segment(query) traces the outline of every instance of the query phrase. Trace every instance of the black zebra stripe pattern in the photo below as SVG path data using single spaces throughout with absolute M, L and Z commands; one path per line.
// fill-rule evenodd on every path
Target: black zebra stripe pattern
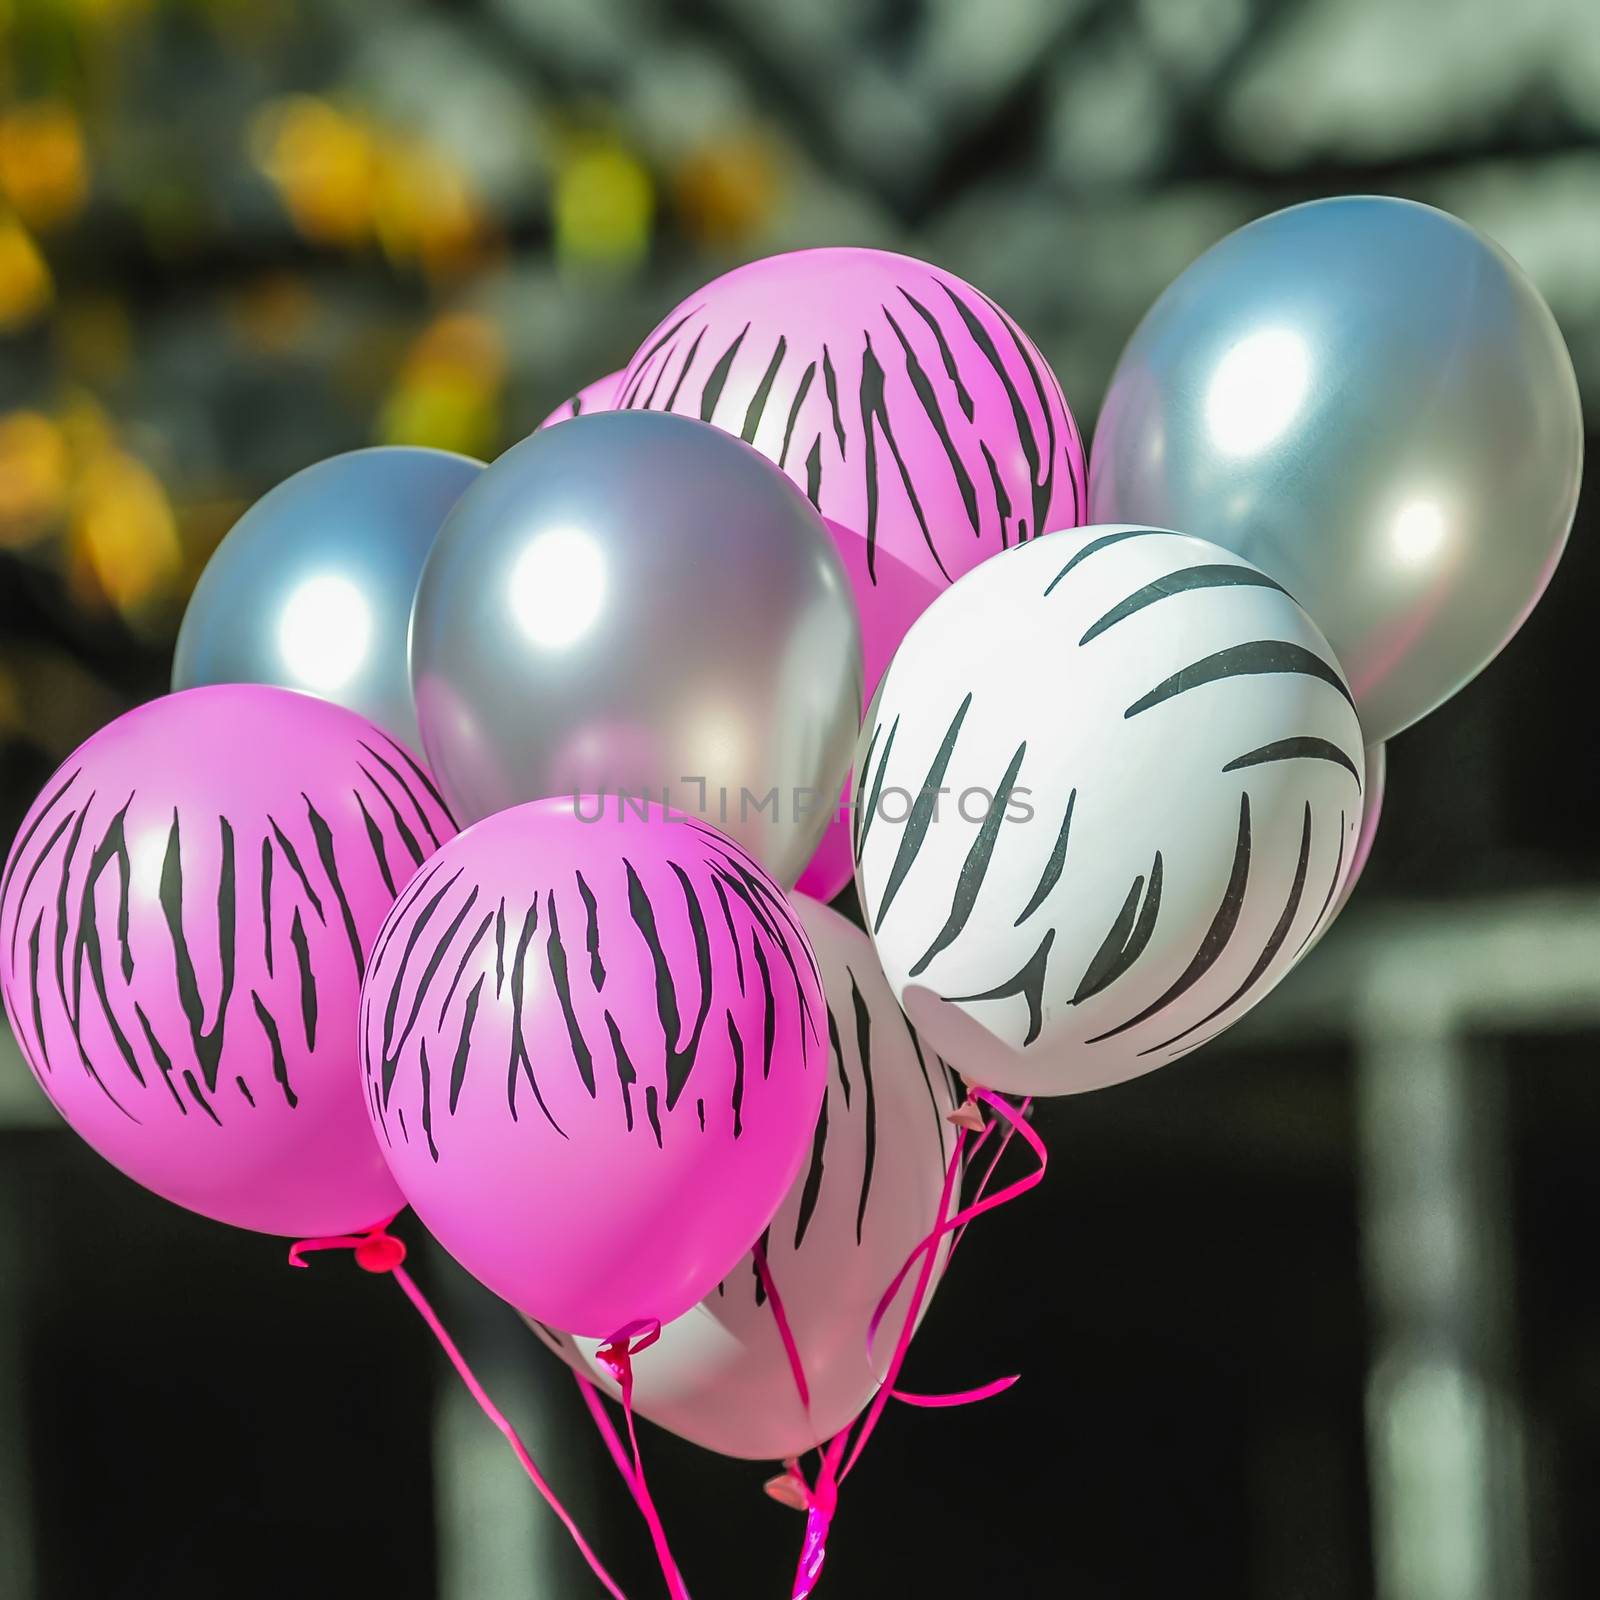
M 1117 1081 L 1193 1050 L 1267 994 L 1333 905 L 1362 813 L 1363 748 L 1349 689 L 1325 639 L 1282 587 L 1240 559 L 1192 537 L 1156 529 L 1125 527 L 1056 534 L 972 572 L 916 623 L 890 668 L 858 751 L 857 863 L 864 908 L 891 984 L 917 1026 L 969 1078 L 1009 1092 L 1058 1093 Z
M 828 1020 L 816 959 L 800 922 L 774 881 L 736 842 L 695 818 L 612 796 L 539 801 L 489 815 L 446 846 L 402 895 L 376 941 L 362 998 L 360 1034 L 369 1116 L 392 1174 L 425 1225 L 476 1277 L 529 1316 L 583 1333 L 608 1333 L 643 1315 L 665 1321 L 690 1308 L 746 1250 L 801 1168 L 828 1080 Z
M 635 1376 L 634 1404 L 644 1415 L 709 1449 L 748 1459 L 778 1459 L 803 1453 L 845 1426 L 870 1399 L 878 1383 L 866 1354 L 867 1331 L 877 1301 L 914 1246 L 933 1228 L 954 1133 L 946 1117 L 963 1096 L 953 1072 L 907 1023 L 891 995 L 866 936 L 827 907 L 797 894 L 791 901 L 817 955 L 827 1000 L 828 1086 L 805 1165 L 763 1236 L 761 1245 L 808 1375 L 810 1410 L 802 1407 L 754 1253 L 747 1255 L 703 1303 L 665 1326 L 655 1362 L 640 1364 Z M 611 1383 L 595 1357 L 596 1344 L 530 1321 L 534 1332 L 569 1364 L 603 1386 Z
M 266 1169 L 279 1142 L 289 1160 L 296 1137 L 326 1142 L 328 1124 L 359 1130 L 362 1099 L 350 1063 L 366 950 L 400 887 L 455 828 L 427 775 L 404 747 L 349 711 L 284 690 L 230 686 L 189 691 L 138 708 L 95 736 L 71 758 L 25 819 L 0 880 L 0 987 L 16 1038 L 44 1090 L 78 1132 L 131 1175 L 162 1193 L 171 1141 L 191 1141 L 196 1161 L 216 1163 L 215 1192 L 225 1194 L 227 1166 L 241 1157 Z M 221 1198 L 206 1213 L 239 1221 Z
M 921 262 L 880 251 L 838 248 L 803 251 L 751 263 L 711 283 L 664 319 L 625 369 L 615 401 L 618 408 L 671 410 L 713 423 L 761 451 L 803 488 L 820 512 L 863 536 L 867 581 L 875 582 L 884 556 L 947 583 L 990 555 L 1081 521 L 1085 513 L 1085 469 L 1081 441 L 1057 379 L 1034 345 L 1001 308 L 964 281 Z
M 576 825 L 579 844 L 598 841 L 592 862 L 517 888 L 517 875 L 488 870 L 482 830 L 432 862 L 399 899 L 376 944 L 363 1003 L 362 1027 L 370 1112 L 386 1146 L 419 1143 L 435 1166 L 450 1119 L 490 1113 L 516 1123 L 532 1112 L 555 1138 L 571 1138 L 563 1103 L 612 1119 L 615 1132 L 664 1147 L 670 1132 L 743 1138 L 747 1095 L 788 1054 L 804 1069 L 826 1044 L 816 961 L 791 907 L 753 858 L 730 838 L 692 818 L 673 826 L 688 847 L 663 870 L 636 867 L 624 843 L 608 854 L 606 816 Z M 584 803 L 602 813 L 622 803 L 593 798 Z

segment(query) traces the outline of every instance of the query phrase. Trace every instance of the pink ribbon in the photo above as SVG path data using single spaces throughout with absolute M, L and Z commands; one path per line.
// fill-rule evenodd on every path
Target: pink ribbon
M 632 1358 L 655 1343 L 660 1338 L 661 1324 L 657 1319 L 646 1319 L 630 1323 L 597 1349 L 596 1359 L 611 1373 L 621 1392 L 631 1459 L 624 1469 L 621 1448 L 606 1418 L 601 1429 L 619 1467 L 649 1531 L 656 1556 L 672 1600 L 690 1600 L 689 1593 L 670 1549 L 665 1530 L 649 1491 L 636 1431 L 633 1403 Z M 604 1418 L 603 1407 L 597 1413 L 597 1421 Z M 597 1397 L 590 1413 L 596 1415 Z
M 291 1246 L 288 1257 L 290 1266 L 304 1268 L 310 1264 L 303 1258 L 310 1252 L 339 1249 L 351 1250 L 362 1270 L 391 1276 L 421 1316 L 481 1411 L 503 1436 L 531 1482 L 567 1530 L 588 1565 L 613 1600 L 627 1600 L 623 1592 L 607 1572 L 573 1520 L 548 1485 L 514 1427 L 487 1394 L 429 1302 L 403 1266 L 407 1251 L 403 1241 L 388 1233 L 389 1218 L 363 1234 L 305 1239 Z
M 768 1492 L 788 1501 L 790 1494 L 807 1509 L 807 1524 L 790 1600 L 803 1600 L 814 1591 L 825 1561 L 828 1535 L 837 1506 L 839 1485 L 858 1461 L 890 1398 L 918 1407 L 943 1408 L 979 1402 L 1010 1389 L 1020 1375 L 1009 1375 L 972 1389 L 945 1395 L 919 1395 L 894 1387 L 931 1286 L 939 1241 L 952 1233 L 951 1255 L 973 1219 L 1020 1197 L 1043 1181 L 1049 1158 L 1042 1140 L 1026 1121 L 1032 1098 L 1017 1108 L 986 1089 L 971 1088 L 968 1099 L 989 1106 L 1006 1129 L 969 1204 L 951 1214 L 970 1130 L 964 1121 L 956 1120 L 956 1140 L 945 1174 L 936 1227 L 915 1246 L 881 1298 L 869 1324 L 867 1344 L 869 1361 L 879 1328 L 908 1274 L 921 1261 L 916 1284 L 882 1384 L 861 1420 L 852 1448 L 848 1426 L 822 1448 L 815 1481 L 808 1482 L 797 1461 L 786 1463 L 786 1476 L 768 1483 Z M 758 1247 L 755 1260 L 802 1400 L 809 1404 L 802 1361 L 764 1254 Z M 1013 1136 L 1020 1133 L 1038 1160 L 1037 1169 L 989 1196 L 988 1185 Z M 983 1147 L 998 1122 L 987 1122 L 972 1143 L 972 1154 Z
M 960 1121 L 943 1183 L 936 1226 L 915 1246 L 880 1299 L 869 1324 L 867 1342 L 869 1361 L 878 1331 L 907 1276 L 920 1261 L 917 1280 L 882 1383 L 863 1416 L 851 1445 L 852 1424 L 821 1448 L 815 1480 L 809 1483 L 797 1460 L 786 1463 L 785 1475 L 768 1484 L 769 1492 L 806 1508 L 807 1521 L 790 1600 L 807 1600 L 821 1577 L 840 1484 L 854 1467 L 890 1399 L 918 1407 L 941 1408 L 976 1403 L 1008 1390 L 1019 1379 L 1014 1374 L 968 1390 L 942 1395 L 918 1395 L 894 1387 L 931 1286 L 939 1242 L 952 1233 L 951 1255 L 974 1218 L 1012 1201 L 1042 1181 L 1049 1160 L 1042 1140 L 1026 1121 L 1031 1099 L 1017 1108 L 989 1091 L 973 1088 L 968 1098 L 988 1106 L 1007 1127 L 969 1204 L 952 1213 L 970 1129 Z M 591 1570 L 613 1600 L 627 1600 L 542 1475 L 514 1427 L 487 1394 L 429 1302 L 404 1267 L 406 1244 L 387 1230 L 392 1217 L 361 1234 L 310 1238 L 296 1242 L 289 1250 L 289 1265 L 305 1269 L 309 1252 L 349 1249 L 363 1270 L 392 1277 L 420 1315 L 481 1411 L 503 1436 L 527 1476 L 566 1529 Z M 630 1323 L 601 1346 L 596 1357 L 613 1376 L 621 1392 L 628 1444 L 625 1449 L 593 1384 L 581 1374 L 574 1374 L 587 1408 L 647 1526 L 671 1600 L 691 1600 L 646 1481 L 633 1410 L 633 1358 L 660 1338 L 660 1322 L 649 1319 Z M 753 1256 L 802 1404 L 809 1409 L 810 1397 L 800 1352 L 763 1248 L 757 1243 Z M 1037 1169 L 991 1195 L 985 1191 L 1015 1134 L 1020 1134 L 1038 1159 Z M 987 1122 L 971 1145 L 975 1155 L 998 1124 Z
M 1006 1391 L 1020 1380 L 1020 1373 L 998 1378 L 979 1386 L 960 1391 L 936 1394 L 923 1394 L 895 1389 L 891 1391 L 891 1399 L 919 1408 L 952 1408 L 982 1402 Z
M 920 1408 L 944 1408 L 979 1403 L 1005 1391 L 1019 1381 L 1020 1373 L 999 1378 L 980 1386 L 947 1394 L 927 1395 L 895 1389 L 890 1398 Z M 974 1202 L 982 1199 L 1017 1130 L 1018 1122 L 1005 1120 L 1005 1131 L 991 1157 L 974 1193 Z M 987 1121 L 966 1156 L 969 1161 L 974 1158 L 1001 1121 Z M 946 1269 L 965 1234 L 970 1217 L 955 1230 L 946 1259 Z M 1028 1097 L 1021 1102 L 1020 1118 L 1026 1120 L 1031 1110 L 1034 1098 Z M 1035 1182 L 1042 1181 L 1044 1166 L 1041 1156 L 1041 1167 Z
M 788 1360 L 802 1406 L 809 1411 L 810 1401 L 809 1390 L 799 1350 L 786 1314 L 782 1299 L 769 1266 L 763 1244 L 758 1240 L 752 1251 L 757 1273 L 772 1311 L 778 1334 Z

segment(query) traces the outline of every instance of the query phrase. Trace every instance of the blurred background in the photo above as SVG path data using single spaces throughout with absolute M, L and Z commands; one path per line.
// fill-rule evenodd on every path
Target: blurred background
M 1087 435 L 1118 348 L 1159 289 L 1225 231 L 1313 195 L 1376 190 L 1445 205 L 1492 234 L 1530 270 L 1563 325 L 1592 416 L 1600 416 L 1600 25 L 1581 0 L 458 0 L 0 0 L 0 846 L 56 762 L 115 713 L 163 690 L 183 600 L 215 543 L 253 498 L 311 460 L 369 442 L 422 443 L 493 457 L 579 385 L 617 366 L 684 292 L 739 260 L 813 243 L 873 243 L 929 257 L 1007 306 L 1054 362 Z M 1373 861 L 1352 908 L 1312 959 L 1242 1026 L 1174 1071 L 1041 1109 L 1054 1160 L 1046 1187 L 982 1225 L 938 1297 L 906 1377 L 915 1389 L 961 1387 L 1022 1369 L 1015 1391 L 966 1412 L 891 1411 L 843 1502 L 824 1595 L 1221 1596 L 1268 1600 L 1557 1600 L 1600 1593 L 1600 1281 L 1591 1244 L 1600 1225 L 1600 759 L 1591 694 L 1600 530 L 1592 491 L 1547 600 L 1495 668 L 1390 750 L 1389 795 Z M 67 1137 L 0 1034 L 0 1598 L 383 1594 L 393 1600 L 506 1600 L 591 1593 L 590 1580 L 392 1289 L 335 1261 L 291 1275 L 277 1246 L 164 1207 Z M 419 1273 L 629 1592 L 655 1593 L 647 1545 L 561 1368 L 448 1262 L 424 1254 Z M 680 1559 L 701 1598 L 785 1594 L 802 1519 L 761 1495 L 762 1469 L 716 1460 L 646 1426 L 645 1445 Z

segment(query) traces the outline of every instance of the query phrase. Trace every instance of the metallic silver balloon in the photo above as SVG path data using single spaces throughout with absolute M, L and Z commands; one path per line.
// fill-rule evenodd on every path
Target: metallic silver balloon
M 709 425 L 665 413 L 620 411 L 584 415 L 536 433 L 490 465 L 445 523 L 419 584 L 412 629 L 412 676 L 422 736 L 431 767 L 462 823 L 530 799 L 566 794 L 649 795 L 724 828 L 787 885 L 802 871 L 826 825 L 850 763 L 861 703 L 861 631 L 845 572 L 821 518 L 782 473 L 746 445 Z
M 1456 217 L 1391 197 L 1349 197 L 1296 206 L 1239 229 L 1202 256 L 1164 293 L 1133 335 L 1114 375 L 1094 440 L 1090 479 L 1090 522 L 1146 522 L 1195 534 L 1246 557 L 1284 585 L 1319 623 L 1347 671 L 1368 743 L 1385 741 L 1460 689 L 1505 645 L 1545 589 L 1572 522 L 1581 472 L 1582 420 L 1572 363 L 1550 310 L 1510 256 Z
M 471 458 L 431 449 L 385 446 L 338 455 L 297 472 L 254 504 L 230 530 L 201 575 L 182 622 L 173 667 L 174 690 L 221 683 L 257 683 L 307 691 L 357 711 L 421 753 L 407 662 L 408 629 L 418 578 L 442 521 L 484 466 Z

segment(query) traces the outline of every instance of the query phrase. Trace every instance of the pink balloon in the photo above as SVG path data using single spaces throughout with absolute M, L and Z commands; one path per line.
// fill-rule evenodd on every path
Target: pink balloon
M 0 983 L 15 1034 L 41 1085 L 75 1132 L 131 1178 L 179 1205 L 237 1226 L 296 1236 L 342 1233 L 384 1221 L 403 1204 L 365 1118 L 355 1038 L 364 956 L 397 890 L 454 827 L 429 781 L 402 745 L 347 709 L 286 689 L 235 684 L 184 691 L 134 709 L 93 736 L 63 765 L 24 820 L 0 883 Z
M 863 708 L 865 712 L 885 670 L 910 626 L 943 590 L 943 585 L 880 549 L 875 557 L 876 581 L 868 574 L 866 541 L 862 535 L 828 517 L 824 519 L 847 571 L 861 620 L 863 649 Z M 827 831 L 796 885 L 797 891 L 824 903 L 833 899 L 853 877 L 852 824 L 845 798 L 853 793 L 853 776 L 847 782 Z
M 936 582 L 946 585 L 992 554 L 1045 532 L 1081 525 L 1086 516 L 1082 443 L 1056 377 L 1031 341 L 1000 308 L 958 277 L 911 258 L 865 248 L 826 248 L 775 256 L 738 268 L 699 290 L 666 317 L 626 367 L 616 402 L 620 408 L 666 409 L 707 420 L 742 438 L 782 467 L 824 515 L 862 533 L 868 582 L 878 581 L 883 554 Z
M 614 400 L 623 371 L 617 370 L 588 384 L 546 416 L 538 427 L 546 428 L 581 414 L 614 409 Z
M 882 1381 L 912 1299 L 917 1274 L 911 1273 L 890 1305 L 869 1359 L 868 1335 L 881 1297 L 916 1245 L 935 1228 L 955 1132 L 945 1118 L 963 1096 L 949 1068 L 914 1032 L 895 1001 L 865 933 L 826 907 L 798 895 L 792 903 L 817 952 L 827 996 L 833 1069 L 809 1156 L 765 1235 L 766 1257 L 806 1379 L 808 1403 L 802 1403 L 787 1351 L 752 1254 L 692 1310 L 664 1327 L 660 1340 L 634 1367 L 634 1405 L 641 1414 L 705 1447 L 733 1457 L 776 1460 L 802 1455 L 845 1428 L 866 1407 Z M 616 1398 L 618 1386 L 597 1358 L 594 1339 L 578 1340 L 535 1322 L 529 1326 L 553 1351 Z M 942 1276 L 948 1245 L 938 1251 L 937 1271 Z
M 471 1273 L 530 1317 L 602 1339 L 638 1319 L 671 1320 L 712 1290 L 766 1226 L 804 1160 L 828 1077 L 826 1010 L 812 949 L 775 883 L 739 846 L 700 821 L 628 800 L 563 797 L 521 806 L 486 817 L 449 843 L 397 904 L 378 940 L 363 998 L 362 1038 L 371 1116 L 397 1181 L 424 1224 Z

